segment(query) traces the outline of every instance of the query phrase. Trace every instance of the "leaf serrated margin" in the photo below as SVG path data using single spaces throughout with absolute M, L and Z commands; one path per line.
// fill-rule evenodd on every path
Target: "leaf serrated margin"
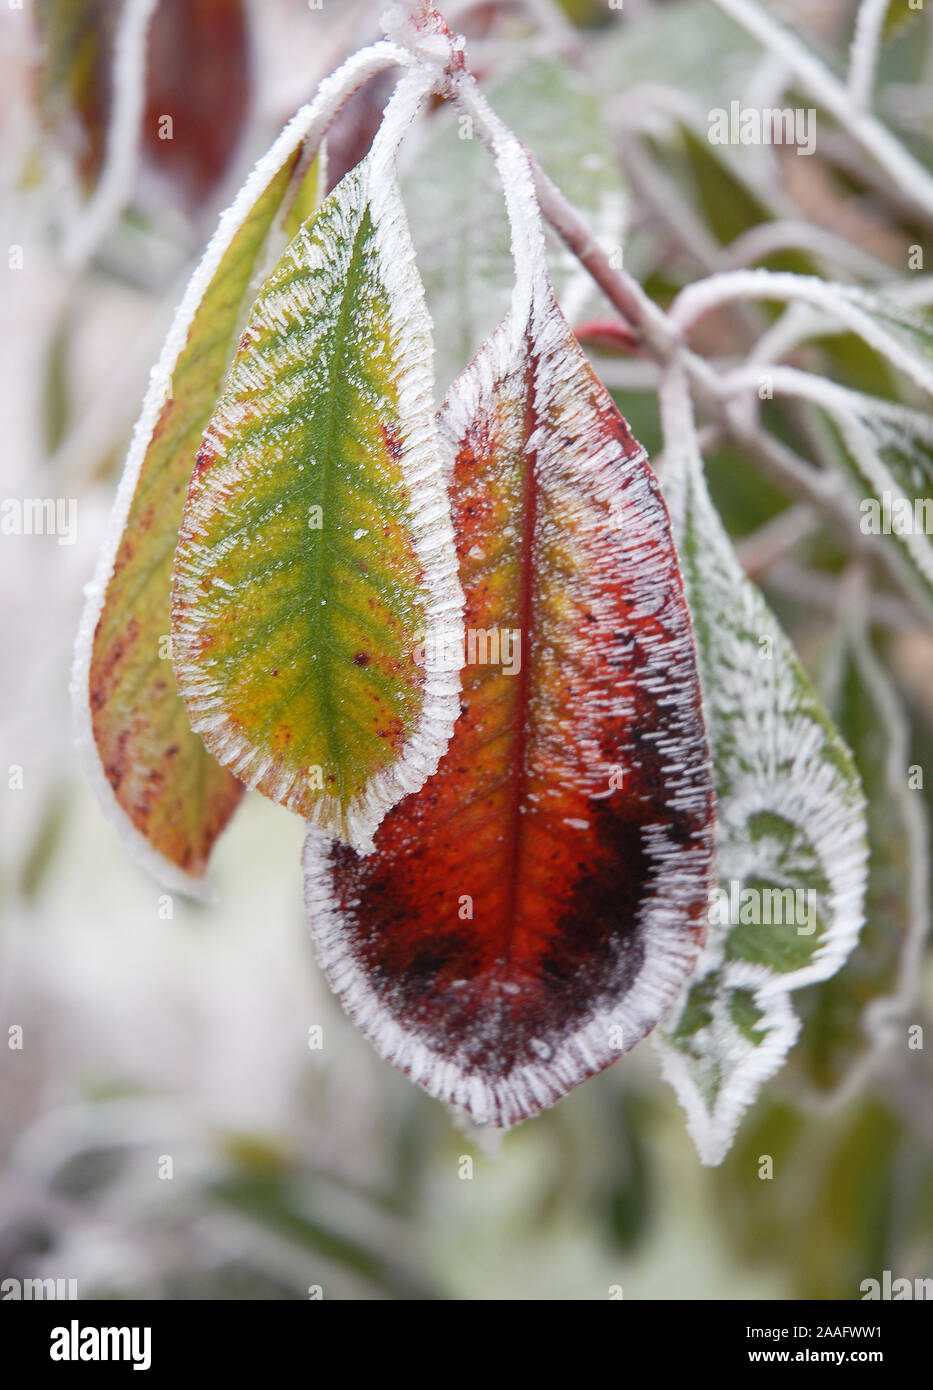
M 430 646 L 462 642 L 462 599 L 449 505 L 440 474 L 434 413 L 431 331 L 395 167 L 397 145 L 436 79 L 417 69 L 401 80 L 390 102 L 368 157 L 338 185 L 316 217 L 325 217 L 332 208 L 371 218 L 376 276 L 386 293 L 391 325 L 390 341 L 397 346 L 398 415 L 402 426 L 398 464 L 408 492 L 407 513 L 425 601 L 423 640 Z M 182 549 L 176 558 L 173 605 L 175 673 L 192 725 L 219 761 L 246 783 L 300 814 L 329 834 L 349 840 L 362 854 L 371 851 L 373 833 L 386 812 L 404 796 L 418 790 L 434 771 L 449 742 L 459 710 L 459 670 L 426 670 L 418 721 L 393 763 L 370 776 L 362 792 L 346 803 L 322 792 L 308 812 L 303 770 L 275 768 L 274 756 L 240 728 L 224 704 L 224 690 L 198 652 L 203 620 L 198 601 L 206 569 L 194 538 L 209 522 L 226 493 L 228 469 L 236 473 L 236 464 L 226 463 L 196 494 L 188 494 Z M 235 389 L 229 408 L 234 421 L 240 410 L 236 363 L 229 380 Z M 215 417 L 204 436 L 224 449 Z M 273 301 L 268 313 L 278 321 L 290 306 Z M 313 234 L 315 222 L 297 234 L 296 242 Z
M 780 801 L 782 810 L 804 812 L 804 828 L 830 888 L 829 928 L 809 964 L 783 974 L 751 961 L 725 961 L 726 932 L 712 930 L 697 971 L 674 1010 L 653 1038 L 665 1077 L 671 1082 L 687 1116 L 688 1129 L 704 1164 L 716 1165 L 724 1159 L 742 1116 L 763 1083 L 777 1073 L 801 1026 L 791 1007 L 789 992 L 832 976 L 854 947 L 862 924 L 867 855 L 864 832 L 864 801 L 853 767 L 846 779 L 852 791 L 846 799 L 840 773 L 832 785 L 831 768 L 823 759 L 815 769 L 811 764 L 812 743 L 831 738 L 844 758 L 847 752 L 809 689 L 786 637 L 741 567 L 706 490 L 692 406 L 683 370 L 674 364 L 662 379 L 661 400 L 665 437 L 664 486 L 679 547 L 683 544 L 690 507 L 692 523 L 697 520 L 722 577 L 720 594 L 691 594 L 688 565 L 682 553 L 688 599 L 698 628 L 698 647 L 704 701 L 716 775 L 718 807 L 717 849 L 721 881 L 736 877 L 736 864 L 741 865 L 743 829 L 751 813 L 776 809 L 767 770 L 744 800 L 724 778 L 717 742 L 720 720 L 716 712 L 716 673 L 707 668 L 698 598 L 728 614 L 740 602 L 753 632 L 772 638 L 775 667 L 781 653 L 795 678 L 786 690 L 769 687 L 769 699 L 757 709 L 766 722 L 778 696 L 803 718 L 787 743 L 797 781 L 788 807 L 785 788 Z M 721 969 L 721 1002 L 705 1045 L 693 1053 L 694 1067 L 672 1039 L 692 988 Z M 750 991 L 761 1014 L 759 1028 L 765 1035 L 757 1045 L 748 1041 L 730 1021 L 724 997 L 738 990 Z M 718 1042 L 725 1046 L 724 1060 L 732 1066 L 728 1084 L 719 1079 L 711 1099 L 695 1069 Z M 743 668 L 741 650 L 729 669 L 739 672 L 739 686 L 723 715 L 733 717 L 759 685 Z M 810 807 L 801 806 L 802 793 L 823 795 Z
M 166 889 L 209 901 L 214 895 L 206 881 L 197 881 L 157 852 L 131 821 L 120 804 L 103 768 L 95 740 L 89 696 L 89 684 L 94 638 L 145 458 L 164 405 L 170 397 L 173 374 L 200 304 L 227 251 L 253 207 L 302 142 L 315 147 L 338 105 L 358 86 L 389 65 L 410 63 L 410 56 L 390 42 L 380 42 L 357 54 L 322 83 L 313 101 L 296 113 L 264 156 L 258 161 L 231 205 L 225 210 L 177 309 L 158 360 L 151 373 L 140 416 L 136 423 L 94 575 L 85 589 L 85 601 L 74 649 L 70 686 L 76 744 L 83 767 L 106 817 L 113 823 L 121 840 L 140 862 Z
M 645 1036 L 675 996 L 694 961 L 696 948 L 684 934 L 683 917 L 708 880 L 711 849 L 709 832 L 688 848 L 674 842 L 661 819 L 644 829 L 645 851 L 657 874 L 652 896 L 641 904 L 638 921 L 645 958 L 639 974 L 623 998 L 594 1004 L 588 1019 L 539 1062 L 522 1063 L 492 1082 L 448 1058 L 394 1016 L 353 953 L 333 883 L 329 839 L 311 826 L 303 854 L 306 905 L 318 962 L 347 1013 L 371 1041 L 378 1052 L 434 1096 L 468 1112 L 480 1123 L 493 1123 L 504 1130 L 557 1101 L 573 1087 L 608 1066 Z M 497 383 L 513 380 L 533 338 L 536 360 L 548 362 L 546 384 L 536 383 L 534 388 L 542 420 L 550 420 L 577 367 L 558 356 L 568 327 L 551 293 L 536 286 L 530 307 L 523 302 L 524 285 L 518 285 L 512 312 L 455 382 L 440 413 L 440 431 L 448 473 L 482 403 L 495 396 Z M 664 746 L 671 768 L 691 767 L 692 775 L 673 779 L 668 806 L 695 813 L 702 801 L 696 746 L 682 732 Z M 609 510 L 621 504 L 608 464 L 615 446 L 604 440 L 591 457 L 586 479 L 594 500 Z M 692 646 L 685 623 L 679 645 L 672 637 L 666 658 L 676 649 L 692 663 Z M 669 675 L 658 660 L 648 664 L 646 679 L 654 689 Z M 644 574 L 642 600 L 649 607 L 657 576 Z M 685 688 L 667 689 L 661 703 L 684 702 Z M 641 447 L 626 461 L 633 473 L 647 461 Z M 703 776 L 708 777 L 705 740 L 701 732 Z M 575 434 L 572 413 L 564 423 L 571 437 Z M 544 451 L 559 447 L 542 435 Z M 625 1039 L 623 1047 L 612 1041 L 617 1035 Z M 530 334 L 521 313 L 534 325 Z

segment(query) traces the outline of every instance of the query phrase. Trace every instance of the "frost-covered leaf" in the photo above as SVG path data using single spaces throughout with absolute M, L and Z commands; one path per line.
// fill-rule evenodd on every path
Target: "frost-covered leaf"
M 696 252 L 715 255 L 716 243 L 729 241 L 746 227 L 775 215 L 780 204 L 773 194 L 772 150 L 763 146 L 714 144 L 708 139 L 713 113 L 723 107 L 728 111 L 730 99 L 754 90 L 756 69 L 763 63 L 760 45 L 708 0 L 685 0 L 677 6 L 676 21 L 661 7 L 648 7 L 635 23 L 621 23 L 602 33 L 590 51 L 587 72 L 604 106 L 617 111 L 622 125 L 616 135 L 623 147 L 644 146 L 645 191 L 653 199 L 681 198 L 690 217 L 696 205 L 701 215 L 686 232 L 708 238 L 708 247 L 694 245 Z M 646 232 L 653 239 L 657 225 Z M 679 209 L 668 206 L 675 219 Z
M 192 724 L 212 752 L 241 779 L 329 832 L 365 847 L 385 811 L 435 769 L 457 714 L 456 672 L 430 672 L 418 660 L 418 640 L 441 626 L 457 628 L 461 600 L 449 511 L 439 469 L 432 401 L 431 334 L 393 167 L 375 151 L 328 196 L 317 215 L 302 226 L 261 290 L 197 459 L 176 553 L 172 625 L 175 669 Z
M 734 147 L 710 144 L 705 133 L 684 125 L 682 135 L 686 164 L 685 171 L 693 185 L 704 222 L 721 245 L 730 243 L 743 232 L 768 220 L 772 213 L 759 192 L 749 184 L 740 158 L 736 159 Z M 741 156 L 746 156 L 746 147 L 740 149 Z
M 435 131 L 405 180 L 406 201 L 413 210 L 421 210 L 414 228 L 420 266 L 435 327 L 438 380 L 445 389 L 503 317 L 513 279 L 509 231 L 500 190 L 486 153 L 465 118 L 443 110 L 435 119 Z M 505 122 L 534 148 L 545 170 L 584 217 L 599 242 L 613 246 L 621 242 L 626 206 L 618 163 L 600 103 L 581 78 L 559 58 L 534 59 L 491 87 L 488 99 Z M 551 279 L 561 306 L 572 324 L 602 307 L 588 275 L 556 235 L 548 240 Z
M 195 891 L 213 844 L 239 802 L 243 786 L 208 755 L 200 738 L 192 733 L 173 676 L 170 645 L 171 566 L 187 487 L 201 437 L 214 406 L 250 301 L 254 277 L 275 235 L 276 218 L 302 190 L 292 178 L 299 152 L 292 146 L 253 187 L 249 186 L 212 242 L 180 308 L 156 371 L 131 445 L 113 513 L 110 536 L 89 594 L 76 650 L 73 695 L 90 774 L 104 807 L 115 812 L 120 831 L 160 877 L 185 891 Z
M 813 403 L 831 426 L 841 465 L 860 490 L 861 528 L 868 535 L 885 536 L 900 555 L 906 583 L 929 604 L 933 604 L 933 416 L 889 401 L 860 394 L 798 370 L 777 368 L 769 376 L 774 392 L 791 394 Z
M 929 925 L 927 901 L 929 831 L 922 792 L 911 786 L 909 727 L 896 693 L 865 634 L 856 629 L 842 643 L 831 678 L 833 708 L 840 731 L 850 747 L 867 795 L 869 866 L 865 921 L 857 946 L 836 976 L 801 993 L 797 1007 L 805 1025 L 792 1061 L 815 1089 L 824 1092 L 852 1091 L 897 1027 L 905 1028 L 905 1010 L 911 1001 Z
M 898 367 L 927 391 L 933 393 L 933 312 L 927 307 L 898 301 L 895 297 L 882 294 L 846 289 L 846 297 L 856 310 L 865 313 L 877 326 L 883 338 L 872 344 Z M 866 341 L 872 342 L 871 335 L 865 333 Z M 912 360 L 904 360 L 904 354 L 908 354 Z
M 861 926 L 865 870 L 864 805 L 853 761 L 800 668 L 790 644 L 755 587 L 745 577 L 706 490 L 689 400 L 682 377 L 671 371 L 662 394 L 665 434 L 665 485 L 697 642 L 705 713 L 712 751 L 717 804 L 718 889 L 709 904 L 709 935 L 695 975 L 657 1040 L 664 1070 L 686 1111 L 689 1129 L 704 1163 L 719 1163 L 728 1150 L 741 1116 L 764 1081 L 776 1072 L 800 1028 L 790 1003 L 790 992 L 834 974 L 852 949 Z
M 309 160 L 303 153 L 285 204 L 282 224 L 286 242 L 291 242 L 303 223 L 313 214 L 324 198 L 327 164 L 327 142 L 323 142 Z
M 385 817 L 367 858 L 310 831 L 305 852 L 307 906 L 320 962 L 336 994 L 379 1052 L 434 1096 L 463 1108 L 477 1120 L 505 1127 L 534 1114 L 632 1047 L 651 1029 L 684 983 L 701 943 L 712 865 L 711 785 L 693 645 L 666 512 L 646 457 L 583 357 L 545 281 L 538 282 L 530 303 L 513 311 L 453 386 L 441 416 L 441 442 L 448 463 L 467 622 L 461 714 L 437 774 Z
M 688 0 L 678 4 L 675 21 L 662 7 L 645 9 L 636 23 L 623 23 L 600 35 L 593 47 L 591 67 L 594 81 L 605 101 L 637 86 L 655 89 L 665 84 L 695 105 L 696 112 L 705 116 L 710 107 L 721 103 L 724 92 L 737 95 L 745 90 L 750 74 L 761 61 L 761 48 L 744 30 L 708 0 Z
M 933 311 L 900 292 L 871 292 L 822 280 L 817 277 L 758 269 L 721 272 L 686 287 L 677 297 L 670 314 L 681 329 L 692 327 L 704 314 L 734 300 L 765 300 L 810 306 L 851 330 L 925 391 L 933 395 Z M 809 322 L 814 332 L 827 331 L 818 316 Z M 805 334 L 806 319 L 802 321 L 796 342 Z

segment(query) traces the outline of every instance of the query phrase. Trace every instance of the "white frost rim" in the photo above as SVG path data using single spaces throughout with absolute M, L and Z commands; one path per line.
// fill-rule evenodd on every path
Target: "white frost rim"
M 369 207 L 373 221 L 378 272 L 390 305 L 392 340 L 397 344 L 399 412 L 403 435 L 400 469 L 409 493 L 408 520 L 422 571 L 425 602 L 425 641 L 440 650 L 446 640 L 462 647 L 463 603 L 449 502 L 440 469 L 434 406 L 431 328 L 395 172 L 395 157 L 399 141 L 437 79 L 433 73 L 418 69 L 404 77 L 396 89 L 352 195 L 356 214 Z M 458 670 L 427 670 L 418 722 L 393 764 L 370 778 L 362 792 L 345 806 L 329 793 L 319 791 L 309 821 L 366 853 L 373 849 L 373 834 L 387 811 L 404 796 L 418 790 L 435 770 L 448 745 L 459 710 L 460 679 Z M 201 630 L 192 601 L 202 579 L 195 552 L 176 568 L 175 591 L 181 602 L 181 618 L 173 617 L 175 671 L 191 724 L 217 758 L 249 786 L 256 787 L 291 809 L 299 810 L 306 790 L 301 771 L 283 771 L 270 779 L 273 760 L 229 720 L 220 691 L 197 659 L 191 657 L 188 638 Z M 224 479 L 218 476 L 196 499 L 189 516 L 194 523 L 224 504 Z
M 314 100 L 296 114 L 252 171 L 231 206 L 222 214 L 216 231 L 186 289 L 150 378 L 141 412 L 136 424 L 95 572 L 85 590 L 86 600 L 76 639 L 70 686 L 78 753 L 105 815 L 115 826 L 120 839 L 150 873 L 169 890 L 208 900 L 213 892 L 203 880 L 187 874 L 160 854 L 133 824 L 118 801 L 104 771 L 94 738 L 89 697 L 89 678 L 94 635 L 100 618 L 120 543 L 152 435 L 171 388 L 172 375 L 205 292 L 235 236 L 266 189 L 302 141 L 319 142 L 336 109 L 359 86 L 386 67 L 412 64 L 411 54 L 385 40 L 357 54 L 322 83 Z
M 679 910 L 657 911 L 653 900 L 643 905 L 639 925 L 645 960 L 633 986 L 615 1008 L 595 1011 L 588 1021 L 539 1064 L 523 1064 L 492 1084 L 476 1073 L 467 1073 L 398 1022 L 387 1009 L 347 945 L 347 935 L 333 890 L 329 857 L 333 841 L 310 825 L 304 847 L 305 903 L 319 965 L 349 1018 L 359 1027 L 381 1057 L 391 1063 L 432 1096 L 470 1114 L 476 1122 L 507 1129 L 555 1103 L 577 1085 L 622 1057 L 654 1027 L 679 991 L 695 955 L 684 935 Z M 656 892 L 675 899 L 681 886 L 693 888 L 692 875 L 674 866 L 684 852 L 667 845 L 671 863 L 659 869 Z M 658 859 L 664 858 L 663 833 L 654 848 Z M 621 1045 L 611 1045 L 614 1029 L 621 1029 Z
M 662 826 L 646 827 L 645 848 L 655 873 L 654 893 L 641 906 L 637 922 L 644 955 L 640 973 L 622 1000 L 610 1008 L 596 1011 L 539 1064 L 524 1064 L 492 1083 L 437 1052 L 390 1014 L 351 950 L 333 889 L 329 841 L 310 826 L 303 855 L 306 907 L 319 964 L 347 1014 L 371 1042 L 376 1051 L 434 1097 L 470 1114 L 476 1122 L 506 1129 L 556 1102 L 576 1085 L 613 1063 L 645 1037 L 674 1003 L 695 965 L 700 941 L 684 931 L 685 906 L 696 894 L 699 877 L 708 888 L 713 851 L 708 837 L 689 850 L 672 844 Z M 447 471 L 452 467 L 450 457 L 481 400 L 497 380 L 513 375 L 522 358 L 527 324 L 532 323 L 541 355 L 545 360 L 564 321 L 547 283 L 543 244 L 525 156 L 514 141 L 498 152 L 502 176 L 512 175 L 510 207 L 517 275 L 511 311 L 452 386 L 438 420 Z M 618 500 L 603 487 L 598 468 L 604 457 L 595 456 L 590 483 L 601 500 Z M 697 789 L 692 784 L 674 797 L 689 804 Z M 693 651 L 693 637 L 686 622 L 680 639 Z M 621 1029 L 621 1042 L 613 1044 L 613 1030 Z
M 860 794 L 843 803 L 836 823 L 827 827 L 820 802 L 810 811 L 801 803 L 799 822 L 813 845 L 829 884 L 829 931 L 807 966 L 782 975 L 748 961 L 726 963 L 723 978 L 723 996 L 738 988 L 750 990 L 763 1018 L 758 1026 L 767 1034 L 758 1046 L 749 1043 L 723 1012 L 711 1025 L 713 1045 L 722 1045 L 721 1058 L 733 1067 L 710 1107 L 697 1076 L 697 1063 L 668 1040 L 692 986 L 722 962 L 712 940 L 696 974 L 687 984 L 679 1001 L 653 1038 L 665 1078 L 671 1083 L 686 1114 L 688 1130 L 703 1163 L 716 1166 L 726 1157 L 742 1117 L 763 1083 L 776 1073 L 800 1032 L 800 1022 L 792 1008 L 791 992 L 829 978 L 841 967 L 856 944 L 864 919 L 863 908 L 867 868 L 867 848 L 864 838 L 864 803 Z M 722 567 L 732 573 L 734 594 L 745 594 L 761 614 L 757 626 L 771 635 L 777 647 L 785 638 L 742 571 L 707 493 L 688 386 L 682 368 L 672 366 L 662 379 L 661 404 L 672 506 L 676 534 L 683 532 L 691 488 L 695 506 L 701 507 Z M 757 810 L 746 792 L 744 812 Z M 838 791 L 819 784 L 824 795 Z M 720 832 L 729 833 L 720 816 Z

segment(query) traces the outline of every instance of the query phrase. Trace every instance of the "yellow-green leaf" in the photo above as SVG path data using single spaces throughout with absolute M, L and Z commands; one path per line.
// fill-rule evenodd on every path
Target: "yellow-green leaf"
M 192 732 L 173 677 L 170 644 L 171 565 L 188 482 L 203 431 L 215 404 L 249 305 L 256 272 L 261 270 L 293 180 L 298 151 L 292 147 L 263 186 L 220 255 L 209 249 L 178 314 L 134 435 L 114 511 L 112 545 L 91 588 L 76 652 L 74 695 L 82 740 L 88 750 L 90 771 L 105 809 L 114 812 L 121 831 L 162 880 L 185 891 L 196 891 L 212 847 L 240 800 L 243 786 L 207 753 L 201 740 Z M 314 165 L 302 183 L 318 177 Z
M 259 295 L 216 411 L 211 419 L 191 482 L 175 564 L 173 631 L 175 669 L 192 724 L 216 757 L 244 781 L 328 831 L 365 848 L 386 809 L 430 776 L 447 744 L 458 709 L 459 674 L 425 669 L 421 645 L 460 631 L 462 605 L 447 499 L 440 476 L 433 413 L 430 326 L 394 172 L 374 153 L 345 178 L 294 238 Z

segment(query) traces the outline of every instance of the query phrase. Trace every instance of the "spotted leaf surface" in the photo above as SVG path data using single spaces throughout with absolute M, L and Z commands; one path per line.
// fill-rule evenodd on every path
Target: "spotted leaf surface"
M 156 372 L 129 453 L 114 510 L 111 535 L 89 597 L 77 645 L 73 692 L 81 736 L 88 754 L 89 769 L 103 803 L 137 851 L 163 880 L 185 891 L 196 891 L 214 842 L 240 801 L 243 786 L 207 753 L 200 738 L 192 732 L 173 675 L 170 644 L 171 565 L 187 488 L 201 439 L 234 351 L 237 333 L 248 309 L 253 280 L 276 229 L 276 220 L 301 189 L 292 178 L 297 154 L 294 149 L 249 205 L 234 235 L 221 247 L 210 249 L 186 296 Z
M 315 217 L 303 224 L 262 289 L 202 446 L 188 495 L 175 563 L 173 630 L 175 669 L 193 727 L 218 759 L 239 778 L 331 833 L 365 848 L 386 809 L 435 770 L 457 711 L 457 671 L 430 671 L 419 659 L 419 644 L 440 628 L 458 628 L 462 603 L 447 499 L 440 475 L 433 413 L 430 328 L 394 172 L 371 156 L 342 180 Z
M 791 646 L 756 587 L 747 580 L 707 493 L 685 384 L 671 372 L 662 397 L 666 446 L 664 481 L 696 635 L 705 713 L 712 751 L 717 803 L 717 887 L 710 901 L 708 942 L 688 988 L 656 1037 L 664 1069 L 686 1111 L 688 1127 L 704 1162 L 718 1164 L 727 1153 L 741 1117 L 763 1082 L 779 1069 L 801 1026 L 791 1004 L 791 991 L 834 975 L 853 948 L 862 922 L 866 852 L 863 796 L 852 759 L 801 668 Z
M 344 1006 L 382 1054 L 432 1094 L 502 1128 L 531 1116 L 632 1047 L 656 1022 L 683 984 L 701 944 L 712 857 L 711 790 L 692 639 L 664 504 L 642 451 L 584 359 L 545 282 L 524 319 L 513 311 L 454 385 L 441 416 L 442 449 L 448 463 L 466 621 L 461 715 L 437 774 L 390 813 L 375 835 L 375 852 L 366 858 L 311 831 L 305 851 L 307 906 L 321 964 Z

